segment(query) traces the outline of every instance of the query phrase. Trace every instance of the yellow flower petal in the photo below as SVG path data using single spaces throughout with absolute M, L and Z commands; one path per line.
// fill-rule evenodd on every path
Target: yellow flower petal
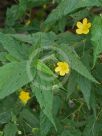
M 81 22 L 77 22 L 77 25 L 78 29 L 76 29 L 76 33 L 79 34 L 88 34 L 89 32 L 89 28 L 91 27 L 91 23 L 89 22 L 88 24 L 88 19 L 86 18 L 84 18 L 82 22 L 81 24 Z
M 64 75 L 69 73 L 70 69 L 69 64 L 65 62 L 58 62 L 57 65 L 58 65 L 55 69 L 55 73 L 56 71 L 58 74 L 58 71 L 60 76 L 64 76 Z
M 67 75 L 70 71 L 70 68 L 68 68 L 66 72 Z
M 21 100 L 23 104 L 26 104 L 31 97 L 30 98 L 30 93 L 25 90 L 22 90 L 19 95 L 19 99 Z
M 88 29 L 89 28 L 91 27 L 91 23 L 86 24 L 88 25 Z
M 27 26 L 31 24 L 31 20 L 27 20 L 25 24 Z
M 63 62 L 58 62 L 57 64 L 58 66 L 63 65 Z
M 60 71 L 60 76 L 64 76 L 66 73 L 62 71 Z
M 64 69 L 65 73 L 69 73 L 69 68 L 70 70 L 68 63 L 64 62 L 63 61 L 64 67 Z
M 55 72 L 59 72 L 60 70 L 59 66 L 58 68 L 57 66 L 55 69 Z
M 77 26 L 78 28 L 82 28 L 83 26 L 84 25 L 80 22 L 77 22 Z
M 86 25 L 88 21 L 87 18 L 84 18 L 83 21 L 83 25 Z
M 89 29 L 87 29 L 83 31 L 83 34 L 88 34 L 89 33 Z
M 82 34 L 82 32 L 83 34 L 82 29 L 76 29 L 76 33 L 78 34 Z
M 69 66 L 67 62 L 63 62 L 63 64 L 67 66 L 68 68 Z

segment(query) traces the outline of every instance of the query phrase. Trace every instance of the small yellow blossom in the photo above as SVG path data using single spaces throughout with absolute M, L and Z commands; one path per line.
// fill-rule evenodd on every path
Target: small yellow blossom
M 86 17 L 85 19 L 84 17 L 83 22 L 77 22 L 77 25 L 78 29 L 76 29 L 76 33 L 79 34 L 88 34 L 89 32 L 89 28 L 91 27 L 91 23 L 89 22 L 88 21 Z
M 27 26 L 31 24 L 31 20 L 27 20 L 25 23 L 26 27 Z
M 45 3 L 43 6 L 44 9 L 47 9 L 47 5 Z
M 57 65 L 56 69 L 55 67 L 55 72 L 59 73 L 60 76 L 64 76 L 64 75 L 69 73 L 70 72 L 70 68 L 68 63 L 64 62 L 58 62 Z
M 26 104 L 31 97 L 30 98 L 30 93 L 25 90 L 22 90 L 19 95 L 19 99 L 21 100 L 23 104 Z

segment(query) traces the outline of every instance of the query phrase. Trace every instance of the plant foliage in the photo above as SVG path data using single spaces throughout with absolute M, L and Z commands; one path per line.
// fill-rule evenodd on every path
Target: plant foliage
M 1 28 L 0 35 L 0 136 L 71 136 L 102 136 L 102 72 L 102 0 L 17 0 L 17 2 L 10 7 L 7 8 L 4 28 Z M 91 22 L 91 26 L 89 33 L 80 35 L 76 34 L 77 22 L 82 22 L 85 17 Z M 69 64 L 70 72 L 62 77 L 55 72 L 55 68 L 58 62 L 65 62 Z M 19 98 L 20 90 L 25 90 L 29 92 L 30 96 L 30 100 L 24 105 Z

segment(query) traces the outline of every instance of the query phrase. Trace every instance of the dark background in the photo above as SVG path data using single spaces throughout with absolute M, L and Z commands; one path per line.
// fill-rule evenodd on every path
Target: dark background
M 17 3 L 17 0 L 0 0 L 0 27 L 3 27 L 4 25 L 4 21 L 6 16 L 6 12 L 7 8 L 11 7 L 11 5 Z

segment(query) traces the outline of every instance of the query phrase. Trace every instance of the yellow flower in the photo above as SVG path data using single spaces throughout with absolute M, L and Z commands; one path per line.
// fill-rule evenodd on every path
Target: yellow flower
M 44 9 L 47 9 L 47 5 L 45 3 L 43 6 Z
M 30 93 L 25 90 L 22 90 L 19 95 L 19 99 L 21 100 L 23 104 L 26 104 L 31 97 L 30 98 Z
M 64 76 L 64 75 L 69 73 L 70 72 L 70 68 L 68 63 L 64 62 L 58 62 L 57 65 L 56 69 L 55 67 L 55 72 L 59 73 L 60 76 Z
M 91 23 L 89 22 L 88 21 L 86 17 L 85 19 L 84 17 L 83 22 L 77 22 L 77 25 L 78 29 L 76 29 L 76 33 L 79 34 L 88 34 L 89 32 L 89 28 L 91 27 Z
M 29 26 L 31 24 L 31 20 L 27 20 L 25 23 L 26 26 Z

